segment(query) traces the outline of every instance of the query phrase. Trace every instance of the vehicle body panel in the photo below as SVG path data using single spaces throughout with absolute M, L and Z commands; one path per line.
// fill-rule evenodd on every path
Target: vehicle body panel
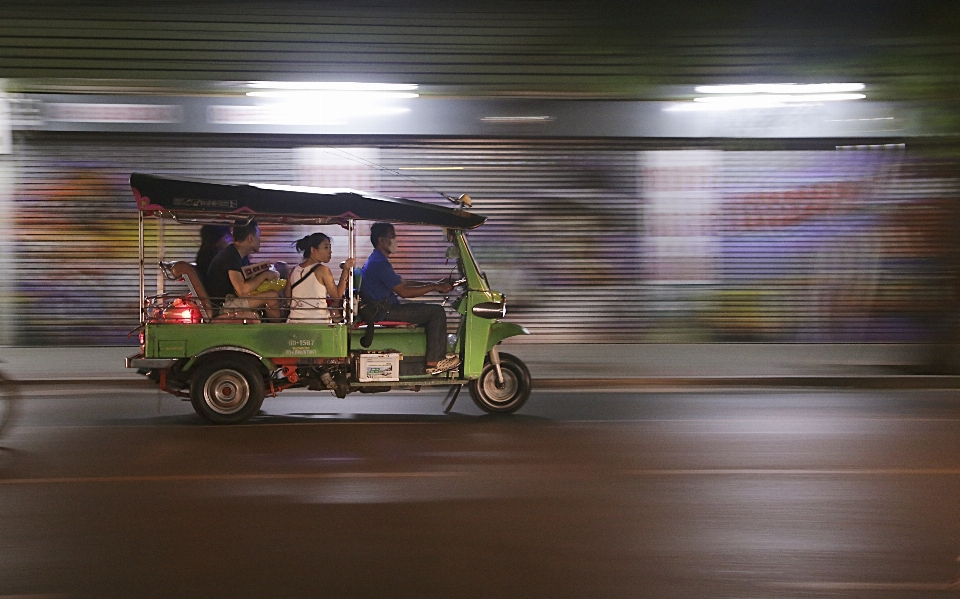
M 400 327 L 396 328 L 378 328 L 373 338 L 370 348 L 361 348 L 360 339 L 365 332 L 365 328 L 351 330 L 350 341 L 350 349 L 359 350 L 371 352 L 380 352 L 395 351 L 407 356 L 424 356 L 426 352 L 426 338 L 424 329 L 420 327 L 411 329 L 407 327 Z
M 522 335 L 528 335 L 531 333 L 524 327 L 516 323 L 493 321 L 487 342 L 487 352 L 506 338 Z
M 299 324 L 277 323 L 239 324 L 220 324 L 213 322 L 200 324 L 147 324 L 145 332 L 145 358 L 191 358 L 211 349 L 227 345 L 245 348 L 263 357 L 304 358 L 334 358 L 347 356 L 346 335 L 346 324 Z

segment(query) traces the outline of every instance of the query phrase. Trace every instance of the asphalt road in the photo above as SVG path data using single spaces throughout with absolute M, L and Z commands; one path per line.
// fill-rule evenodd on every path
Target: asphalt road
M 537 391 L 519 415 L 485 417 L 462 395 L 451 414 L 442 414 L 439 393 L 336 398 L 292 394 L 268 401 L 254 424 L 231 427 L 204 426 L 185 402 L 152 391 L 27 388 L 22 417 L 0 453 L 0 597 L 270 597 L 445 597 L 491 598 L 566 597 L 736 598 L 787 597 L 957 597 L 960 547 L 960 391 L 769 391 L 692 393 Z

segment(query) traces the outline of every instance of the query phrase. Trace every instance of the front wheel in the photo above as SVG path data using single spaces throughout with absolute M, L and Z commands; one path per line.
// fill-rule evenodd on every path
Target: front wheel
M 502 388 L 498 388 L 495 369 L 488 358 L 478 379 L 471 381 L 469 385 L 469 389 L 472 399 L 478 407 L 488 413 L 498 413 L 503 414 L 515 412 L 523 406 L 529 397 L 531 386 L 531 378 L 527 367 L 519 358 L 507 353 L 499 353 L 504 383 Z
M 216 424 L 236 424 L 244 422 L 258 412 L 264 399 L 264 381 L 259 364 L 252 356 L 242 355 L 216 358 L 199 366 L 192 380 L 191 389 L 191 402 L 194 409 L 203 419 Z

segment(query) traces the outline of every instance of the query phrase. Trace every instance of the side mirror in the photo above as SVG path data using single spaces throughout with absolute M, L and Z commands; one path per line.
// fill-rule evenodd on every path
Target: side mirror
M 456 245 L 452 245 L 447 248 L 445 255 L 447 259 L 460 259 L 460 254 L 459 249 Z

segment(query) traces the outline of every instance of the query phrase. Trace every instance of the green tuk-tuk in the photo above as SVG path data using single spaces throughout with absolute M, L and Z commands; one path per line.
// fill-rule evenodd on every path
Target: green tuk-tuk
M 470 250 L 465 232 L 483 224 L 486 218 L 463 209 L 471 204 L 467 196 L 459 197 L 455 208 L 355 191 L 252 184 L 228 184 L 133 173 L 130 182 L 139 211 L 140 309 L 140 353 L 126 359 L 127 367 L 140 369 L 168 392 L 190 400 L 197 414 L 210 422 L 228 424 L 242 422 L 257 414 L 266 395 L 274 396 L 283 389 L 298 388 L 329 391 L 341 398 L 352 392 L 418 391 L 426 387 L 449 386 L 444 405 L 448 411 L 465 384 L 477 406 L 489 413 L 511 413 L 519 409 L 529 397 L 531 380 L 527 367 L 518 357 L 498 351 L 498 343 L 512 336 L 530 334 L 523 326 L 500 321 L 506 315 L 506 297 L 490 287 Z M 341 303 L 325 323 L 263 322 L 256 312 L 217 310 L 190 262 L 159 262 L 158 269 L 164 279 L 185 281 L 188 292 L 146 296 L 145 276 L 144 219 L 150 217 L 188 224 L 246 224 L 253 220 L 280 225 L 341 225 L 348 233 L 348 257 L 356 255 L 355 221 L 376 221 L 437 227 L 449 243 L 446 257 L 455 261 L 459 276 L 452 308 L 461 315 L 456 335 L 450 335 L 447 351 L 461 357 L 459 369 L 435 375 L 424 374 L 425 329 L 405 323 L 362 323 L 358 316 L 357 285 L 349 285 Z M 366 348 L 360 343 L 369 325 L 373 336 Z

